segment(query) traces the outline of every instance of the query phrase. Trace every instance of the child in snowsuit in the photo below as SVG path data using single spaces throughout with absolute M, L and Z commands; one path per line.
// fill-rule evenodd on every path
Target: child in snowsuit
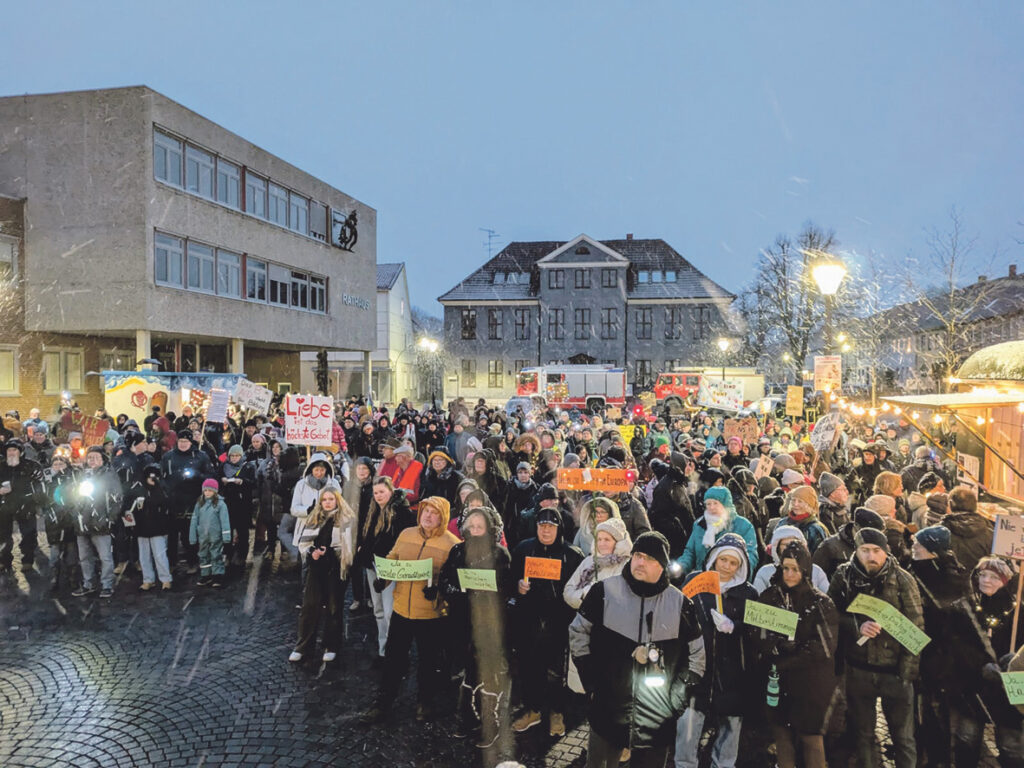
M 218 587 L 222 586 L 225 570 L 223 556 L 223 544 L 231 542 L 231 528 L 227 506 L 218 493 L 218 482 L 214 479 L 206 479 L 202 485 L 202 496 L 195 504 L 190 527 L 189 542 L 194 546 L 199 544 L 200 574 L 198 585 Z

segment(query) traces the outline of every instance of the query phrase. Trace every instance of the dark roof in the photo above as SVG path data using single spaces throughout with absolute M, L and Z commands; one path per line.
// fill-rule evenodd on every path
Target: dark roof
M 963 315 L 957 319 L 958 324 L 967 324 L 1024 311 L 1024 276 L 1015 275 L 977 282 L 957 290 L 952 303 L 948 295 L 934 295 L 930 300 L 943 316 L 948 319 L 951 315 L 950 307 Z M 922 300 L 918 300 L 895 306 L 873 316 L 872 320 L 886 337 L 905 337 L 914 333 L 937 330 L 943 327 L 943 323 Z
M 404 263 L 377 263 L 377 291 L 383 291 L 390 290 L 394 285 L 404 268 Z
M 675 269 L 677 280 L 671 283 L 640 283 L 632 280 L 628 298 L 682 298 L 733 299 L 734 295 L 703 274 L 662 239 L 601 240 L 600 243 L 625 257 L 636 271 Z M 532 299 L 536 296 L 530 289 L 530 272 L 537 262 L 569 241 L 512 242 L 512 243 L 438 299 L 439 301 Z M 494 283 L 494 275 L 499 272 L 516 275 L 515 282 Z

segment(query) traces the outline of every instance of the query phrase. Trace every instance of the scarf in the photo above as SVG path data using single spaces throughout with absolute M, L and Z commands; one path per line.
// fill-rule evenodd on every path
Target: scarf
M 716 520 L 709 517 L 709 513 L 705 512 L 703 517 L 704 519 L 706 530 L 702 540 L 702 544 L 706 550 L 714 546 L 717 537 L 717 533 L 725 526 L 728 520 L 728 513 L 726 513 Z

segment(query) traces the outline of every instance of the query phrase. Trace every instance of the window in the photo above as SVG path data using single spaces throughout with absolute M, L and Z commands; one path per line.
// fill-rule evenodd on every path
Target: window
M 134 370 L 136 366 L 135 357 L 133 353 L 126 351 L 122 352 L 115 349 L 113 350 L 103 350 L 100 354 L 100 370 L 110 370 L 129 371 Z
M 638 283 L 646 283 L 650 282 L 650 271 L 638 271 Z
M 601 273 L 601 284 L 603 288 L 612 288 L 617 287 L 618 282 L 616 269 L 602 268 Z
M 270 303 L 284 306 L 289 306 L 289 291 L 291 279 L 291 274 L 289 270 L 271 263 L 268 267 L 269 289 L 269 299 Z
M 308 233 L 309 221 L 309 200 L 293 192 L 289 194 L 289 225 L 292 230 L 304 235 Z
M 192 146 L 186 146 L 186 190 L 204 197 L 212 199 L 214 195 L 214 159 L 211 154 Z
M 316 239 L 325 242 L 327 241 L 327 210 L 326 206 L 320 203 L 313 201 L 310 206 L 309 234 Z
M 229 251 L 217 250 L 217 295 L 241 298 L 241 255 Z
M 651 271 L 651 283 L 658 283 L 662 282 L 663 273 L 659 270 Z
M 217 169 L 217 186 L 216 197 L 217 201 L 232 208 L 238 209 L 240 205 L 240 170 L 238 166 L 218 157 L 216 165 Z
M 0 346 L 0 394 L 5 394 L 9 395 L 18 393 L 18 381 L 17 377 L 18 363 L 17 347 L 13 345 Z
M 589 269 L 575 269 L 575 288 L 580 289 L 587 289 L 591 287 L 591 274 Z
M 249 300 L 261 302 L 265 302 L 267 297 L 267 266 L 265 262 L 256 259 L 246 258 L 246 296 Z
M 667 306 L 665 309 L 665 339 L 678 340 L 683 338 L 683 307 Z
M 308 309 L 309 304 L 308 299 L 308 275 L 301 272 L 292 271 L 290 274 L 291 280 L 291 306 L 302 309 Z
M 276 223 L 282 226 L 288 226 L 288 192 L 285 188 L 273 183 L 269 183 L 269 196 L 268 219 L 272 222 Z
M 682 367 L 682 359 L 669 359 L 665 361 L 664 371 L 665 370 L 671 371 Z
M 556 340 L 564 339 L 564 310 L 559 308 L 549 310 L 549 339 Z
M 476 387 L 476 360 L 472 359 L 462 359 L 461 364 L 461 380 L 460 385 L 464 387 Z
M 155 279 L 156 283 L 176 287 L 184 287 L 184 245 L 181 239 L 158 233 L 155 236 Z
M 637 388 L 645 388 L 650 386 L 652 378 L 652 365 L 650 360 L 641 360 L 637 359 L 635 366 L 635 384 Z
M 548 285 L 549 289 L 561 289 L 565 287 L 564 277 L 565 279 L 564 270 L 560 269 L 552 269 L 548 272 L 549 276 Z
M 692 336 L 693 340 L 702 340 L 710 337 L 711 309 L 707 307 L 698 307 L 692 310 L 692 323 L 693 327 Z
M 652 339 L 652 309 L 648 307 L 637 309 L 635 313 L 636 335 L 637 339 Z
M 246 171 L 245 177 L 246 181 L 246 198 L 245 202 L 246 206 L 246 212 L 258 217 L 263 218 L 267 218 L 267 180 Z
M 506 273 L 502 272 L 495 272 L 493 279 L 493 284 L 504 284 L 506 280 Z
M 326 305 L 326 278 L 314 276 L 310 276 L 309 280 L 310 286 L 310 304 L 309 309 L 314 312 L 325 313 L 327 308 Z
M 81 392 L 83 388 L 83 352 L 79 349 L 44 349 L 43 356 L 43 384 L 44 394 L 59 394 L 64 391 L 73 392 Z
M 502 340 L 502 309 L 488 309 L 488 339 L 493 340 Z
M 664 274 L 664 278 L 666 283 L 673 283 L 677 282 L 677 272 L 674 270 L 666 270 Z
M 461 312 L 461 339 L 476 339 L 476 309 L 463 309 Z
M 502 360 L 488 360 L 488 387 L 493 389 L 494 388 L 502 388 Z
M 190 241 L 187 245 L 187 285 L 189 289 L 212 293 L 215 293 L 214 276 L 214 251 L 210 246 Z
M 16 244 L 14 240 L 0 237 L 0 281 L 14 279 L 17 273 L 16 264 Z
M 585 340 L 590 338 L 590 332 L 591 312 L 589 308 L 576 308 L 574 312 L 575 340 Z
M 513 371 L 516 376 L 525 368 L 530 367 L 531 364 L 529 360 L 522 359 L 514 360 Z
M 529 340 L 530 336 L 530 309 L 526 308 L 518 308 L 514 310 L 515 336 L 515 340 Z
M 607 340 L 612 340 L 617 338 L 618 319 L 618 313 L 617 308 L 603 308 L 601 311 L 601 338 Z
M 182 171 L 183 151 L 182 142 L 168 135 L 155 130 L 154 135 L 154 175 L 157 179 L 178 187 L 182 186 Z

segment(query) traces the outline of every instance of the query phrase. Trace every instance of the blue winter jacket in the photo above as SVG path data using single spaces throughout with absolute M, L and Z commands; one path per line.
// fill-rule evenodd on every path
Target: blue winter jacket
M 211 500 L 203 499 L 195 504 L 190 527 L 189 540 L 193 546 L 202 542 L 211 543 L 219 539 L 224 543 L 229 543 L 231 539 L 231 529 L 227 506 L 221 498 L 218 496 Z
M 709 550 L 703 545 L 703 539 L 706 532 L 706 522 L 702 515 L 695 523 L 683 554 L 677 561 L 681 566 L 685 575 L 702 570 Z M 758 555 L 756 534 L 753 525 L 745 518 L 736 514 L 735 509 L 730 509 L 730 520 L 717 532 L 715 538 L 716 542 L 727 533 L 734 533 L 742 537 L 745 542 L 749 561 L 753 563 L 758 562 Z

